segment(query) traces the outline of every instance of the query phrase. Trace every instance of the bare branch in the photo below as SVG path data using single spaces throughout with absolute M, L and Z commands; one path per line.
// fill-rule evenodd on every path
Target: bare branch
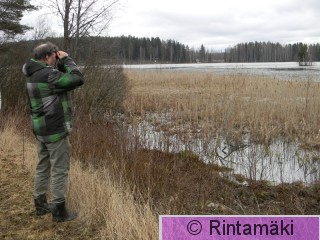
M 96 34 L 96 33 L 100 34 L 103 30 L 107 29 L 112 18 L 112 14 L 111 14 L 113 7 L 121 0 L 47 0 L 52 8 L 55 9 L 62 20 L 64 29 L 65 47 L 67 42 L 71 38 L 76 38 L 75 44 L 78 44 L 78 39 L 84 36 L 88 36 L 93 33 Z

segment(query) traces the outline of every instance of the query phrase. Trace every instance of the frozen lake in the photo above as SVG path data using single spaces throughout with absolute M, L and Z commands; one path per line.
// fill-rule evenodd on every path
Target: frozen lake
M 242 74 L 264 76 L 269 76 L 275 79 L 292 80 L 307 80 L 320 81 L 320 62 L 314 62 L 312 66 L 301 66 L 296 62 L 267 62 L 265 63 L 203 63 L 181 64 L 149 64 L 127 65 L 122 65 L 126 69 L 136 69 L 155 70 L 162 71 L 160 70 L 179 71 L 186 71 L 211 73 L 222 74 Z

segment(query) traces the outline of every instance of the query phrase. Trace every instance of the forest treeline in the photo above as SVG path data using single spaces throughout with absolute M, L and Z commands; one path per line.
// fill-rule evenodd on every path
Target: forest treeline
M 201 62 L 205 63 L 222 62 L 276 62 L 309 61 L 320 61 L 320 43 L 306 45 L 302 42 L 291 44 L 284 44 L 268 42 L 258 42 L 240 43 L 223 51 L 210 50 L 203 45 L 197 48 L 191 47 L 174 40 L 162 40 L 158 37 L 154 38 L 141 38 L 129 36 L 122 36 L 120 37 L 109 37 L 95 38 L 95 46 L 99 51 L 103 52 L 104 47 L 109 46 L 109 51 L 113 52 L 113 56 L 123 63 L 129 64 L 136 63 L 150 63 L 154 62 L 163 63 L 190 63 Z M 89 45 L 92 40 L 87 39 Z
M 162 40 L 158 37 L 154 38 L 141 38 L 130 36 L 122 36 L 120 37 L 84 37 L 75 42 L 71 41 L 70 53 L 80 64 L 106 64 L 110 63 L 133 64 L 156 63 L 192 63 L 201 62 L 205 63 L 224 62 L 270 62 L 313 61 L 320 61 L 320 43 L 307 45 L 303 43 L 285 44 L 266 42 L 258 42 L 240 43 L 234 46 L 221 51 L 208 50 L 203 44 L 197 48 L 191 47 L 174 40 Z M 34 46 L 40 42 L 51 41 L 59 46 L 63 46 L 63 38 L 49 38 L 35 41 L 23 41 L 12 43 L 7 43 L 0 46 L 1 64 L 5 63 L 10 64 L 9 59 L 20 60 L 22 55 L 30 54 Z M 5 51 L 3 49 L 11 49 Z
M 302 43 L 287 44 L 283 45 L 279 43 L 263 42 L 250 42 L 248 43 L 240 43 L 233 47 L 226 49 L 224 59 L 227 62 L 281 62 L 304 61 L 320 61 L 320 44 L 318 43 L 309 45 Z
M 158 37 L 153 38 L 141 38 L 130 36 L 122 36 L 120 37 L 98 37 L 84 38 L 78 43 L 83 46 L 78 46 L 74 51 L 81 51 L 76 55 L 81 58 L 87 55 L 85 49 L 92 49 L 97 54 L 101 56 L 98 58 L 105 62 L 111 55 L 113 59 L 125 64 L 163 63 L 183 63 L 206 62 L 224 62 L 224 51 L 219 52 L 215 51 L 208 52 L 203 45 L 197 49 L 174 40 L 162 40 Z

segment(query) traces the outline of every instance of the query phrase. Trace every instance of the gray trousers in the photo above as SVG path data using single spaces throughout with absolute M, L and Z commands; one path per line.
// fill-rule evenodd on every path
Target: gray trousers
M 68 183 L 68 176 L 70 165 L 70 157 L 71 147 L 68 136 L 65 138 L 58 141 L 58 142 L 46 144 L 41 142 L 37 140 L 37 144 L 38 154 L 39 159 L 36 167 L 35 180 L 35 186 L 34 197 L 36 198 L 41 195 L 46 194 L 50 184 L 52 196 L 51 201 L 53 203 L 59 203 L 65 201 L 65 197 L 67 189 Z

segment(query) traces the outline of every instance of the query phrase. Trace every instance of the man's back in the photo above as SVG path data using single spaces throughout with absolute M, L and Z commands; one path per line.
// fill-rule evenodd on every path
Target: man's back
M 23 71 L 26 77 L 26 86 L 32 118 L 32 122 L 33 130 L 38 139 L 43 142 L 56 142 L 69 134 L 72 128 L 72 113 L 71 100 L 69 94 L 70 91 L 83 84 L 84 80 L 82 75 L 78 68 L 70 57 L 66 57 L 61 60 L 64 67 L 64 73 L 40 61 L 31 58 L 24 66 Z

